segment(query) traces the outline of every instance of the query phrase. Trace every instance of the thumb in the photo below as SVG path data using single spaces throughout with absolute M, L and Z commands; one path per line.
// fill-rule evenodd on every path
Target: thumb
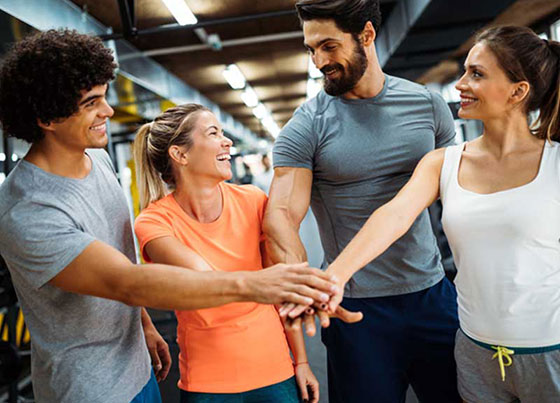
M 338 306 L 332 316 L 341 320 L 347 323 L 353 323 L 361 321 L 363 318 L 363 314 L 360 312 L 355 312 L 349 311 L 344 308 L 340 306 Z

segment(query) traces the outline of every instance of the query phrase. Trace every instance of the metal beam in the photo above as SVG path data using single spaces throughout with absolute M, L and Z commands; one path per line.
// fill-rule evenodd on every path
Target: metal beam
M 303 31 L 293 31 L 289 32 L 243 38 L 221 41 L 222 47 L 228 47 L 245 45 L 259 43 L 285 40 L 303 37 Z M 128 55 L 120 60 L 125 60 L 141 56 L 148 57 L 167 55 L 180 53 L 184 53 L 204 50 L 213 48 L 208 44 L 196 44 L 192 45 L 154 49 L 150 50 Z
M 248 21 L 292 15 L 295 17 L 297 16 L 295 9 L 287 10 L 263 13 L 240 16 L 204 21 L 199 22 L 195 24 L 189 25 L 169 24 L 137 31 L 137 36 L 142 36 L 154 34 L 175 32 L 188 30 L 189 31 L 198 28 L 227 24 L 244 22 Z M 117 34 L 99 35 L 104 40 L 119 39 L 123 38 L 123 34 Z
M 190 102 L 203 104 L 211 110 L 222 124 L 225 131 L 251 147 L 256 145 L 259 140 L 258 136 L 195 89 L 189 86 L 152 59 L 144 56 L 136 57 L 131 62 L 127 62 L 126 56 L 132 54 L 138 55 L 140 52 L 126 40 L 119 40 L 106 44 L 114 50 L 119 63 L 118 73 L 142 87 L 163 98 L 178 104 Z M 110 33 L 112 29 L 106 27 L 83 11 L 69 0 L 0 0 L 0 9 L 31 26 L 42 31 L 54 28 L 66 27 L 83 33 L 99 35 Z
M 134 0 L 117 0 L 119 8 L 123 30 L 124 37 L 128 38 L 136 35 L 137 31 L 135 17 L 135 7 Z
M 378 58 L 382 68 L 394 53 L 432 0 L 401 0 L 395 6 L 379 33 L 375 41 Z

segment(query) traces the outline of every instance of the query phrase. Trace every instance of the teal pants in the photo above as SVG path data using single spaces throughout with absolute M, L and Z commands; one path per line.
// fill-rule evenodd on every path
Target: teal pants
M 298 389 L 294 377 L 285 381 L 268 386 L 240 393 L 210 393 L 188 392 L 181 389 L 181 403 L 299 403 Z

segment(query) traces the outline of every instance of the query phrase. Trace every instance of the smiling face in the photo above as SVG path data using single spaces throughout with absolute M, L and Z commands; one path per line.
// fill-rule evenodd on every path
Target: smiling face
M 456 85 L 456 89 L 461 93 L 461 107 L 459 111 L 459 117 L 466 119 L 473 119 L 486 120 L 505 116 L 515 105 L 513 95 L 515 94 L 517 85 L 511 82 L 502 68 L 493 52 L 483 43 L 477 43 L 470 51 L 465 62 L 465 72 Z
M 78 103 L 79 108 L 77 112 L 67 118 L 57 120 L 48 124 L 40 124 L 47 135 L 47 139 L 54 141 L 61 144 L 66 148 L 82 151 L 87 148 L 101 148 L 105 147 L 108 141 L 106 129 L 107 119 L 113 115 L 114 111 L 108 104 L 105 96 L 107 89 L 107 84 L 93 87 L 90 91 L 83 90 L 81 98 Z
M 192 145 L 187 152 L 187 159 L 186 170 L 192 175 L 217 179 L 220 181 L 231 179 L 232 175 L 230 159 L 230 149 L 233 143 L 229 138 L 225 137 L 221 126 L 214 114 L 208 111 L 202 111 L 197 114 L 195 126 L 192 135 Z
M 311 20 L 303 22 L 304 44 L 310 53 L 315 66 L 324 74 L 324 89 L 330 95 L 337 96 L 342 95 L 353 89 L 364 75 L 368 65 L 368 60 L 363 47 L 350 33 L 345 33 L 338 28 L 333 20 Z

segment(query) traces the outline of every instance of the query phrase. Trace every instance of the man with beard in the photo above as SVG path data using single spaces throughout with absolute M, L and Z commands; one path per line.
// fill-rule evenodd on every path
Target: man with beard
M 310 204 L 317 219 L 325 256 L 324 267 L 328 266 L 354 236 L 374 210 L 392 198 L 408 180 L 419 160 L 429 151 L 452 144 L 455 136 L 452 114 L 441 97 L 414 83 L 384 74 L 378 60 L 374 44 L 381 18 L 378 0 L 301 0 L 296 6 L 304 30 L 304 43 L 316 66 L 324 73 L 324 91 L 298 108 L 279 136 L 274 147 L 275 174 L 264 224 L 267 237 L 269 254 L 275 262 L 298 262 L 306 260 L 306 253 L 298 234 L 299 225 Z M 327 348 L 330 402 L 404 402 L 407 387 L 411 384 L 421 402 L 459 402 L 453 353 L 455 335 L 458 328 L 456 294 L 453 285 L 446 280 L 428 214 L 425 210 L 405 235 L 380 257 L 349 278 L 338 279 L 345 292 L 342 304 L 346 309 L 364 312 L 364 320 L 354 325 L 335 321 L 321 335 Z M 280 313 L 294 318 L 304 309 L 287 306 Z M 321 313 L 322 325 L 329 320 Z M 330 304 L 331 311 L 338 301 Z

